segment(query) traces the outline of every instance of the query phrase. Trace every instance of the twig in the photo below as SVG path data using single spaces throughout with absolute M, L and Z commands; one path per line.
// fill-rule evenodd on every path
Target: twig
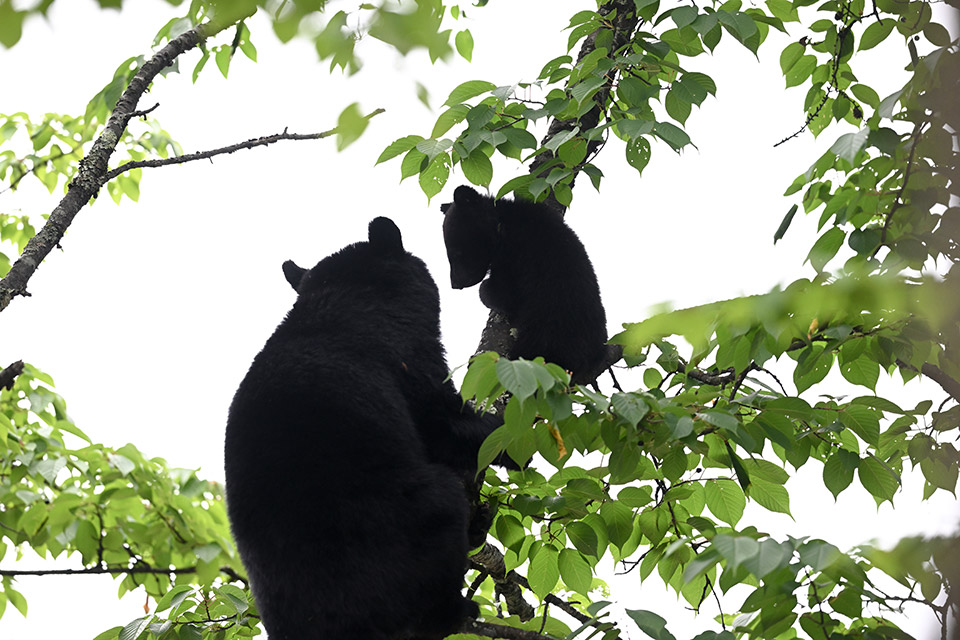
M 121 139 L 129 121 L 137 111 L 137 103 L 156 76 L 182 53 L 193 48 L 206 38 L 219 32 L 231 24 L 206 22 L 186 32 L 169 42 L 141 66 L 121 95 L 101 134 L 93 144 L 90 151 L 80 163 L 76 177 L 69 185 L 67 193 L 50 214 L 42 229 L 29 240 L 23 252 L 0 283 L 0 311 L 6 308 L 15 297 L 25 295 L 28 282 L 46 256 L 57 246 L 78 212 L 96 196 L 102 184 L 102 178 L 107 172 L 109 159 Z
M 912 170 L 914 154 L 917 144 L 920 138 L 920 132 L 925 122 L 918 122 L 915 126 L 914 130 L 911 135 L 913 140 L 909 152 L 902 182 L 895 197 L 894 202 L 886 216 L 881 232 L 880 242 L 871 257 L 875 257 L 882 247 L 886 245 L 886 241 L 888 230 L 893 218 L 894 214 L 902 204 L 902 197 L 910 177 Z
M 102 180 L 102 185 L 123 173 L 136 168 L 153 168 L 211 158 L 218 155 L 229 154 L 239 150 L 269 145 L 279 141 L 288 140 L 300 141 L 321 139 L 338 133 L 338 128 L 334 128 L 324 132 L 305 134 L 288 133 L 286 129 L 280 133 L 257 138 L 215 149 L 176 156 L 168 158 L 128 162 L 106 173 Z M 379 108 L 364 117 L 369 119 L 384 112 L 384 108 Z
M 748 374 L 752 371 L 761 369 L 755 362 L 751 362 L 737 377 L 728 399 L 731 403 L 735 397 L 737 392 L 745 380 Z

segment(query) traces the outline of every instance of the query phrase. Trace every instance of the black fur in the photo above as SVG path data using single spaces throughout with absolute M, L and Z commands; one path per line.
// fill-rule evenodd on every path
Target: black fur
M 495 200 L 464 185 L 455 190 L 453 203 L 442 206 L 444 217 L 443 231 L 450 267 L 451 286 L 458 289 L 474 286 L 489 275 L 480 286 L 480 298 L 487 307 L 505 315 L 517 331 L 516 343 L 510 357 L 531 359 L 540 356 L 573 372 L 574 383 L 592 382 L 609 362 L 605 314 L 595 273 L 584 246 L 556 212 L 543 205 L 523 201 Z
M 480 417 L 464 406 L 450 381 L 440 340 L 438 291 L 423 262 L 403 249 L 400 232 L 389 218 L 377 218 L 370 223 L 368 241 L 349 245 L 307 271 L 285 262 L 284 275 L 299 294 L 296 303 L 253 362 L 230 407 L 225 448 L 227 503 L 232 529 L 270 640 L 383 640 L 397 638 L 439 639 L 455 631 L 478 608 L 460 594 L 469 542 L 476 543 L 483 523 L 470 523 L 470 502 L 462 480 L 474 476 L 478 445 L 499 423 L 493 417 Z

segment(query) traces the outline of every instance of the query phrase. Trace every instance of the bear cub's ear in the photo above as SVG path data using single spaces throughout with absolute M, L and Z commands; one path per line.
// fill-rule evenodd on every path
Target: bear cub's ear
M 482 201 L 484 196 L 470 186 L 462 185 L 457 187 L 454 193 L 454 204 L 461 206 L 467 206 L 476 205 Z
M 373 247 L 381 251 L 402 253 L 404 250 L 402 242 L 402 238 L 400 230 L 392 220 L 386 217 L 378 217 L 369 222 L 368 233 L 368 240 Z
M 301 284 L 303 277 L 307 270 L 297 265 L 291 260 L 288 260 L 283 263 L 282 268 L 285 278 L 295 291 L 299 291 L 299 285 Z

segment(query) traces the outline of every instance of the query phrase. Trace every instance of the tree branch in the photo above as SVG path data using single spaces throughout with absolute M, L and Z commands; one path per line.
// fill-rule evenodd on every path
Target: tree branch
M 614 58 L 619 50 L 631 40 L 640 20 L 634 0 L 607 0 L 598 8 L 598 12 L 605 18 L 615 11 L 614 17 L 605 25 L 597 29 L 585 39 L 578 54 L 576 65 L 596 49 L 596 39 L 601 31 L 612 31 L 613 37 L 608 49 L 607 58 Z M 578 118 L 567 120 L 552 119 L 542 143 L 544 145 L 561 132 L 571 130 L 578 125 L 583 132 L 598 126 L 602 117 L 606 115 L 606 105 L 612 88 L 617 79 L 617 67 L 613 67 L 609 73 L 608 81 L 596 93 L 593 98 L 593 107 L 586 113 Z M 530 167 L 530 174 L 536 175 L 543 165 L 553 159 L 554 153 L 545 151 L 535 157 Z M 558 202 L 552 190 L 544 202 L 562 215 L 566 207 Z M 594 151 L 604 142 L 601 138 L 587 140 L 586 157 L 591 157 Z M 571 180 L 570 187 L 572 188 L 579 170 L 576 170 Z
M 27 244 L 23 252 L 0 283 L 0 311 L 6 308 L 15 297 L 25 295 L 28 282 L 46 256 L 57 246 L 78 212 L 97 195 L 107 171 L 108 162 L 130 120 L 136 112 L 137 103 L 158 73 L 168 66 L 182 53 L 196 46 L 206 38 L 226 28 L 229 24 L 207 22 L 188 31 L 169 42 L 141 66 L 121 95 L 102 132 L 85 158 L 80 162 L 77 175 L 70 184 L 67 193 L 51 213 L 43 227 Z
M 957 381 L 938 367 L 930 363 L 924 363 L 919 370 L 912 365 L 900 359 L 896 359 L 896 363 L 898 367 L 919 373 L 929 378 L 939 384 L 943 390 L 947 392 L 955 401 L 960 402 L 960 381 Z
M 149 574 L 164 575 L 171 575 L 192 574 L 197 572 L 197 566 L 178 568 L 157 568 L 146 566 L 135 566 L 131 567 L 113 566 L 94 566 L 81 569 L 56 569 L 16 570 L 0 569 L 0 576 L 8 577 L 31 576 L 64 575 L 96 575 L 100 574 L 121 575 Z M 220 567 L 220 571 L 235 581 L 247 582 L 246 580 L 230 567 L 226 565 Z
M 102 179 L 102 184 L 108 182 L 117 176 L 127 171 L 138 168 L 152 168 L 211 158 L 218 155 L 235 153 L 235 151 L 269 145 L 279 141 L 288 140 L 313 140 L 320 139 L 334 135 L 340 131 L 338 127 L 323 132 L 307 134 L 288 133 L 286 129 L 280 133 L 257 138 L 215 149 L 159 159 L 128 162 L 108 172 Z M 378 108 L 364 118 L 369 119 L 384 112 L 384 108 Z
M 886 245 L 888 230 L 893 218 L 894 214 L 902 204 L 902 197 L 910 177 L 912 169 L 915 150 L 919 141 L 922 128 L 925 122 L 917 122 L 911 136 L 913 140 L 910 148 L 904 173 L 903 180 L 895 197 L 894 202 L 886 216 L 881 232 L 881 236 L 879 244 L 871 256 L 875 257 L 882 247 Z
M 23 372 L 24 364 L 22 360 L 14 362 L 0 372 L 0 389 L 12 390 L 15 379 Z
M 496 586 L 496 590 L 505 600 L 508 612 L 519 617 L 521 621 L 527 621 L 533 618 L 535 612 L 533 607 L 525 601 L 517 581 L 511 577 L 516 576 L 515 572 L 506 573 L 503 555 L 498 549 L 487 542 L 481 550 L 472 556 L 470 560 L 493 578 Z
M 578 54 L 577 63 L 594 50 L 597 35 L 603 30 L 611 30 L 613 34 L 607 57 L 613 58 L 620 49 L 631 40 L 640 20 L 633 0 L 607 0 L 597 9 L 601 15 L 608 16 L 615 11 L 615 15 L 609 23 L 599 28 L 585 39 Z M 552 119 L 543 140 L 544 144 L 560 133 L 578 126 L 583 130 L 591 129 L 597 126 L 606 112 L 605 106 L 616 78 L 616 67 L 612 67 L 609 80 L 593 97 L 593 108 L 578 119 L 568 120 Z M 491 311 L 476 352 L 495 351 L 501 354 L 511 355 L 515 340 L 508 320 L 504 315 Z M 597 375 L 608 368 L 622 357 L 622 348 L 616 345 L 609 345 L 606 365 L 597 371 Z M 530 166 L 530 174 L 536 174 L 542 166 L 553 158 L 552 152 L 545 152 L 534 158 Z M 558 202 L 552 190 L 544 203 L 562 215 L 566 207 Z M 587 141 L 587 159 L 604 142 L 599 139 Z M 570 183 L 571 189 L 581 168 L 576 168 Z
M 473 620 L 469 620 L 462 625 L 458 633 L 470 634 L 492 638 L 503 638 L 509 640 L 546 640 L 552 637 L 532 631 L 512 627 Z

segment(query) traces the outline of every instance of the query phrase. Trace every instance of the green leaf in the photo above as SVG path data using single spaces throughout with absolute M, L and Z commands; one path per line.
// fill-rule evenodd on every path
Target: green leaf
M 215 589 L 215 590 L 229 606 L 233 608 L 237 615 L 242 615 L 245 611 L 249 609 L 249 602 L 246 593 L 242 590 L 234 585 L 227 584 Z
M 683 98 L 677 90 L 669 90 L 666 96 L 664 105 L 668 114 L 674 119 L 682 124 L 685 123 L 691 112 L 691 103 Z
M 879 363 L 866 356 L 862 356 L 851 361 L 841 364 L 840 369 L 841 373 L 845 379 L 854 384 L 858 384 L 874 390 L 879 379 Z
M 864 147 L 866 145 L 870 131 L 868 127 L 864 127 L 855 133 L 848 133 L 840 136 L 832 146 L 830 150 L 839 157 L 853 164 L 856 157 Z
M 228 77 L 229 66 L 232 58 L 232 48 L 226 45 L 222 45 L 216 50 L 215 59 L 216 64 L 224 78 Z
M 135 640 L 141 636 L 147 629 L 153 620 L 153 616 L 148 616 L 139 618 L 127 624 L 119 633 L 118 640 Z
M 415 135 L 409 135 L 396 140 L 386 147 L 377 160 L 375 164 L 379 164 L 395 157 L 408 151 L 424 140 L 423 136 Z
M 163 596 L 157 604 L 155 611 L 158 613 L 169 608 L 175 608 L 181 604 L 193 591 L 193 587 L 189 585 L 179 585 L 174 587 Z
M 760 552 L 760 544 L 752 538 L 744 536 L 735 536 L 722 534 L 714 537 L 712 543 L 713 547 L 727 560 L 729 567 L 735 569 L 744 563 L 755 557 Z
M 559 554 L 556 548 L 550 545 L 545 545 L 540 547 L 536 554 L 530 562 L 527 577 L 531 590 L 542 600 L 556 585 L 560 577 L 559 566 Z
M 821 540 L 810 540 L 803 545 L 799 549 L 800 558 L 803 563 L 809 566 L 815 571 L 822 571 L 831 565 L 843 555 L 837 547 Z
M 449 154 L 442 153 L 430 161 L 426 168 L 420 173 L 419 182 L 421 189 L 428 199 L 436 195 L 441 191 L 449 176 L 450 160 Z
M 818 273 L 822 272 L 827 263 L 834 257 L 843 243 L 846 236 L 843 230 L 837 227 L 831 227 L 822 235 L 818 239 L 808 254 L 807 259 Z
M 868 86 L 863 84 L 855 84 L 850 87 L 853 95 L 866 104 L 876 109 L 879 106 L 880 100 L 879 96 L 875 90 Z
M 572 549 L 562 549 L 559 555 L 558 565 L 561 578 L 566 586 L 574 591 L 583 594 L 589 593 L 592 582 L 592 570 L 589 563 L 583 558 L 579 552 Z
M 835 498 L 851 484 L 854 473 L 859 463 L 859 455 L 843 449 L 837 449 L 828 459 L 824 465 L 823 474 L 823 480 L 825 485 Z
M 750 498 L 765 508 L 770 511 L 791 515 L 789 509 L 789 495 L 786 489 L 781 485 L 770 482 L 761 478 L 756 478 L 752 477 L 749 492 Z
M 457 104 L 441 113 L 438 117 L 431 133 L 431 138 L 437 138 L 447 132 L 450 128 L 464 120 L 471 109 L 467 105 Z
M 565 527 L 565 531 L 568 537 L 576 549 L 583 553 L 594 557 L 598 557 L 598 538 L 595 530 L 583 521 L 573 521 Z
M 783 219 L 774 236 L 774 244 L 784 236 L 790 225 L 798 209 L 798 205 L 794 204 L 787 213 Z
M 951 39 L 949 32 L 943 25 L 935 22 L 928 22 L 923 28 L 923 33 L 930 42 L 936 46 L 941 47 L 946 47 L 950 45 Z
M 23 11 L 14 11 L 12 2 L 4 2 L 0 4 L 0 45 L 9 48 L 14 46 L 20 39 L 22 35 L 22 26 L 24 18 L 27 14 Z
M 355 102 L 350 105 L 343 110 L 338 118 L 336 142 L 337 150 L 341 151 L 357 140 L 364 131 L 369 123 L 369 119 L 364 116 L 360 110 L 359 104 Z
M 657 122 L 654 127 L 654 133 L 669 145 L 677 152 L 691 142 L 687 133 L 683 130 L 668 122 Z
M 626 146 L 626 159 L 629 165 L 635 169 L 641 174 L 649 162 L 651 155 L 651 149 L 649 141 L 644 137 L 640 136 L 629 140 Z
M 603 504 L 599 512 L 606 525 L 610 543 L 619 548 L 628 540 L 633 532 L 633 511 L 619 502 L 609 502 Z
M 498 87 L 491 82 L 479 80 L 475 80 L 465 82 L 457 86 L 449 95 L 448 99 L 445 101 L 444 106 L 454 106 L 481 94 L 494 90 Z
M 472 55 L 474 47 L 474 40 L 470 31 L 466 29 L 465 30 L 458 32 L 455 37 L 455 45 L 458 52 L 461 56 L 469 62 L 472 61 Z
M 817 65 L 817 60 L 815 56 L 811 55 L 802 55 L 784 74 L 787 88 L 799 85 L 805 81 L 813 72 Z
M 483 186 L 488 186 L 492 180 L 493 170 L 492 164 L 489 158 L 482 152 L 480 148 L 476 148 L 468 157 L 461 160 L 461 167 L 466 178 L 473 184 Z
M 873 22 L 867 26 L 861 37 L 859 50 L 863 51 L 874 47 L 884 40 L 891 32 L 896 23 L 896 19 L 890 18 L 883 21 Z
M 741 518 L 746 504 L 746 499 L 743 491 L 734 481 L 725 479 L 709 480 L 704 483 L 706 504 L 712 514 L 734 527 Z
M 783 75 L 786 75 L 802 57 L 805 50 L 804 46 L 796 42 L 792 42 L 785 47 L 781 53 L 780 58 L 780 65 Z
M 535 136 L 528 131 L 517 127 L 508 127 L 500 131 L 506 138 L 508 142 L 520 149 L 535 149 L 538 145 Z
M 22 594 L 11 587 L 7 586 L 5 589 L 4 594 L 8 600 L 20 613 L 25 619 L 27 616 L 28 608 L 26 600 Z
M 899 479 L 893 471 L 872 455 L 861 459 L 858 468 L 858 475 L 861 483 L 866 490 L 877 499 L 878 504 L 888 500 L 891 501 L 899 485 Z
M 591 77 L 574 86 L 570 92 L 572 97 L 578 104 L 582 104 L 585 100 L 593 96 L 606 82 L 606 77 Z
M 645 401 L 637 395 L 624 393 L 614 393 L 611 397 L 611 404 L 616 413 L 628 421 L 634 428 L 649 411 L 649 407 Z
M 880 433 L 879 419 L 875 411 L 863 405 L 850 404 L 843 408 L 839 414 L 840 421 L 844 426 L 854 432 L 865 442 L 875 448 L 879 447 Z
M 676 640 L 674 636 L 666 629 L 666 620 L 660 616 L 652 612 L 644 610 L 636 610 L 624 609 L 628 615 L 646 635 L 656 640 Z
M 522 360 L 514 361 L 504 358 L 497 361 L 496 368 L 498 379 L 509 392 L 522 401 L 533 395 L 537 388 L 537 378 L 533 368 L 533 363 Z

